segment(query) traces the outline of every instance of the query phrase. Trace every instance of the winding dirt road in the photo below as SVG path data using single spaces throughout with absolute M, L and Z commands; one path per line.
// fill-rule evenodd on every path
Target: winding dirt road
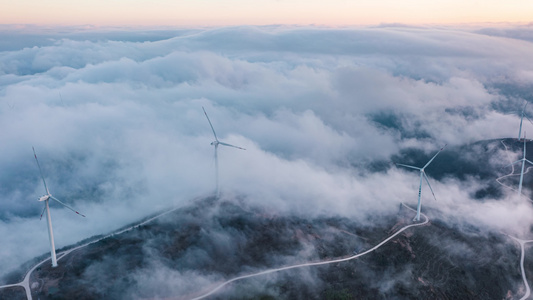
M 196 300 L 203 299 L 215 293 L 225 286 L 233 282 L 240 280 L 263 275 L 286 270 L 305 267 L 316 266 L 348 261 L 365 255 L 376 250 L 405 230 L 412 227 L 421 226 L 426 224 L 430 221 L 427 216 L 423 214 L 420 214 L 425 218 L 424 222 L 408 225 L 403 227 L 399 230 L 372 248 L 358 254 L 349 257 L 332 260 L 313 262 L 295 265 L 272 269 L 267 270 L 251 274 L 236 277 L 221 283 L 217 286 L 206 293 L 189 300 Z M 402 203 L 405 207 L 415 212 L 415 210 Z
M 323 265 L 347 261 L 360 257 L 374 251 L 408 228 L 419 226 L 427 224 L 429 220 L 426 215 L 422 214 L 425 220 L 424 222 L 405 226 L 369 250 L 349 257 L 333 260 L 314 262 L 290 266 L 267 270 L 253 274 L 245 275 L 233 278 L 220 284 L 208 292 L 190 300 L 198 299 L 202 299 L 215 293 L 223 287 L 232 282 L 248 278 L 276 272 L 292 269 L 304 267 Z M 150 222 L 177 209 L 175 208 L 157 215 L 142 222 L 122 230 L 115 232 L 71 249 L 58 253 L 58 262 L 67 255 L 77 250 L 105 239 L 126 232 Z M 1 289 L 19 286 L 24 288 L 28 300 L 32 300 L 30 284 L 30 276 L 36 269 L 44 263 L 50 260 L 50 257 L 39 262 L 26 273 L 24 280 L 18 283 L 0 286 Z M 415 212 L 415 210 L 402 203 L 403 206 Z
M 533 240 L 524 240 L 508 235 L 511 238 L 520 244 L 521 252 L 520 266 L 523 280 L 524 284 L 526 288 L 526 292 L 525 295 L 519 300 L 523 300 L 528 299 L 531 293 L 530 287 L 527 280 L 525 273 L 524 266 L 525 246 L 526 243 L 533 243 Z
M 112 233 L 92 241 L 86 243 L 71 249 L 58 253 L 57 261 L 60 261 L 64 257 L 72 252 L 113 236 L 121 234 L 132 230 L 133 229 L 146 224 L 152 221 L 176 210 L 178 207 L 172 209 L 165 212 L 161 213 L 142 222 L 132 226 Z M 32 298 L 30 286 L 30 277 L 34 270 L 36 269 L 44 263 L 50 260 L 50 258 L 46 258 L 38 263 L 32 268 L 27 272 L 23 280 L 18 283 L 0 286 L 0 290 L 1 289 L 19 286 L 25 288 L 26 295 L 28 300 L 33 300 Z
M 506 185 L 499 180 L 512 176 L 518 176 L 521 174 L 514 174 L 514 164 L 510 166 L 512 167 L 512 168 L 510 173 L 508 174 L 497 178 L 496 181 L 497 182 L 504 187 L 516 192 L 518 192 L 518 191 L 510 186 Z M 509 155 L 508 152 L 508 148 L 506 144 L 505 144 L 503 140 L 500 140 L 501 143 L 505 148 L 510 163 L 513 163 L 513 161 Z M 527 167 L 523 174 L 525 174 L 529 173 L 530 169 L 533 169 L 533 167 L 529 166 L 531 167 Z M 529 198 L 522 195 L 523 196 L 531 202 L 533 202 L 533 200 Z
M 525 250 L 525 243 L 533 243 L 533 240 L 524 240 L 505 234 L 520 244 L 521 251 L 520 265 L 522 276 L 523 281 L 526 288 L 526 292 L 524 296 L 519 300 L 524 300 L 530 297 L 531 292 L 529 284 L 526 277 L 524 268 Z M 517 176 L 520 174 L 514 174 L 514 165 L 515 164 L 511 165 L 512 169 L 510 174 L 502 176 L 496 179 L 497 182 L 503 186 L 512 190 L 517 191 L 511 187 L 504 184 L 499 180 L 511 176 Z M 502 139 L 501 142 L 505 149 L 508 153 L 508 148 Z M 528 167 L 524 173 L 525 174 L 529 172 L 532 167 Z M 513 162 L 509 155 L 507 153 L 510 163 Z M 528 200 L 533 202 L 529 197 Z

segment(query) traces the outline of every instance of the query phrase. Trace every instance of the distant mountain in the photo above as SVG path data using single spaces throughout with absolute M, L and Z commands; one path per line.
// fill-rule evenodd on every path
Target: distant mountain
M 103 240 L 76 251 L 59 261 L 59 267 L 53 269 L 46 263 L 33 273 L 33 299 L 190 299 L 208 292 L 219 283 L 238 276 L 284 266 L 351 256 L 371 248 L 407 224 L 412 224 L 413 212 L 401 206 L 397 214 L 368 216 L 364 221 L 332 216 L 304 217 L 297 215 L 288 215 L 249 205 L 247 199 L 208 198 L 197 200 L 158 219 L 127 232 Z M 450 224 L 441 212 L 425 207 L 423 211 L 431 221 L 426 225 L 408 229 L 375 251 L 354 260 L 320 266 L 305 267 L 263 275 L 231 283 L 207 299 L 516 299 L 525 293 L 519 265 L 520 251 L 516 244 L 507 236 L 470 225 Z M 501 168 L 509 163 L 507 154 L 521 153 L 523 144 L 513 139 L 483 141 L 460 147 L 449 147 L 427 172 L 434 179 L 478 177 L 488 183 L 485 188 L 476 192 L 476 198 L 480 201 L 502 197 L 504 188 L 494 180 L 510 171 Z M 419 165 L 424 164 L 430 154 L 413 149 L 401 152 L 393 161 Z M 526 253 L 526 276 L 533 279 L 531 253 L 530 249 Z M 508 179 L 510 185 L 515 185 L 517 177 Z M 532 184 L 529 173 L 524 183 Z
M 33 281 L 39 283 L 33 294 L 37 299 L 138 299 L 171 298 L 186 299 L 208 290 L 214 283 L 240 275 L 276 267 L 311 261 L 327 260 L 347 256 L 370 248 L 392 233 L 412 221 L 413 211 L 402 209 L 395 215 L 370 218 L 362 224 L 343 218 L 326 217 L 310 219 L 272 214 L 259 208 L 247 207 L 243 202 L 205 199 L 132 231 L 104 240 L 73 253 L 59 262 L 59 267 L 52 269 L 47 263 L 34 273 Z M 502 234 L 483 233 L 475 228 L 461 229 L 445 224 L 437 219 L 425 226 L 409 229 L 376 251 L 352 261 L 316 267 L 306 267 L 234 282 L 209 299 L 508 299 L 517 297 L 521 291 L 521 275 L 518 267 L 519 249 Z

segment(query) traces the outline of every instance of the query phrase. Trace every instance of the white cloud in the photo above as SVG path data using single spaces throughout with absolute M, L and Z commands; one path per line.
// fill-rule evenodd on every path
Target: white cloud
M 6 273 L 26 260 L 46 252 L 48 247 L 45 224 L 36 220 L 41 208 L 35 199 L 44 192 L 30 149 L 35 146 L 52 193 L 89 216 L 82 219 L 56 206 L 52 209 L 57 245 L 61 247 L 91 236 L 107 232 L 172 205 L 182 205 L 194 197 L 210 193 L 214 187 L 213 135 L 200 107 L 205 106 L 221 141 L 246 147 L 246 151 L 223 147 L 219 148 L 221 187 L 226 193 L 243 195 L 251 202 L 270 206 L 282 212 L 304 214 L 342 214 L 361 219 L 368 213 L 389 213 L 395 211 L 400 201 L 416 202 L 417 175 L 394 169 L 372 174 L 361 166 L 386 161 L 406 149 L 414 147 L 432 153 L 444 144 L 461 145 L 480 140 L 514 136 L 519 118 L 492 110 L 499 103 L 522 104 L 526 94 L 509 94 L 514 85 L 532 86 L 530 72 L 533 62 L 533 45 L 527 42 L 443 28 L 279 29 L 240 27 L 193 32 L 165 40 L 140 42 L 84 39 L 82 34 L 70 39 L 58 35 L 56 42 L 0 53 L 0 164 L 3 196 L 0 231 L 2 250 L 0 261 Z M 517 208 L 528 213 L 527 206 L 499 201 L 486 203 L 471 199 L 471 191 L 482 184 L 471 178 L 468 189 L 462 182 L 431 180 L 439 200 L 438 209 L 461 219 L 463 215 L 454 211 L 458 205 L 477 212 L 471 216 L 464 216 L 468 221 L 499 230 L 518 230 L 532 222 L 524 212 L 512 217 Z M 32 240 L 32 247 L 18 250 Z M 437 208 L 429 199 L 423 204 Z M 506 222 L 493 222 L 504 215 Z

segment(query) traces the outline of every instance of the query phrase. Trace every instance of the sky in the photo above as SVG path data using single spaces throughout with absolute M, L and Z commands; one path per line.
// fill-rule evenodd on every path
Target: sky
M 202 110 L 204 106 L 221 140 L 247 149 L 219 148 L 221 196 L 230 200 L 238 197 L 280 213 L 303 216 L 340 215 L 363 221 L 368 214 L 393 214 L 401 201 L 416 202 L 419 175 L 392 166 L 394 159 L 413 151 L 428 158 L 445 144 L 451 149 L 480 141 L 516 136 L 519 117 L 508 113 L 533 100 L 533 28 L 529 17 L 533 15 L 533 3 L 518 1 L 431 1 L 300 1 L 172 1 L 93 1 L 82 4 L 69 1 L 0 1 L 0 190 L 3 197 L 0 204 L 0 276 L 24 262 L 49 250 L 45 222 L 38 219 L 43 204 L 36 201 L 44 192 L 31 149 L 35 148 L 52 194 L 88 216 L 82 219 L 66 209 L 51 204 L 57 249 L 113 230 L 152 214 L 210 195 L 214 188 L 213 135 Z M 423 191 L 425 207 L 441 210 L 444 218 L 493 230 L 525 234 L 533 221 L 533 211 L 526 201 L 517 202 L 510 192 L 497 199 L 478 200 L 472 195 L 487 185 L 488 179 L 473 175 L 461 179 L 446 177 L 435 180 L 427 169 L 439 202 L 430 201 L 427 186 Z M 498 167 L 510 157 L 502 149 L 489 162 Z M 533 132 L 533 124 L 525 124 L 525 130 Z M 476 155 L 464 159 L 477 164 Z
M 529 23 L 533 14 L 533 2 L 517 0 L 503 1 L 491 0 L 484 1 L 470 0 L 465 1 L 451 0 L 424 1 L 420 0 L 395 1 L 389 0 L 333 0 L 329 1 L 313 0 L 309 1 L 299 0 L 259 0 L 255 1 L 235 0 L 225 0 L 221 1 L 207 0 L 192 1 L 188 0 L 169 1 L 165 0 L 148 1 L 144 0 L 121 0 L 107 1 L 97 0 L 88 2 L 55 0 L 46 1 L 30 0 L 11 1 L 0 0 L 0 24 L 26 24 L 71 26 L 76 25 L 109 26 L 220 26 L 281 24 L 338 26 L 365 25 L 386 23 L 427 24 L 491 23 L 509 22 L 514 23 Z

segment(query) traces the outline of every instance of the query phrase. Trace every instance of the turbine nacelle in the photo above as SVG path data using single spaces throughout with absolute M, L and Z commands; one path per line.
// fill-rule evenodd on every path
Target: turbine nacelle
M 38 200 L 39 202 L 46 201 L 50 199 L 51 195 L 48 194 L 46 195 L 41 196 Z
M 86 216 L 75 210 L 71 207 L 51 195 L 49 191 L 44 178 L 43 173 L 36 155 L 34 147 L 32 147 L 34 154 L 35 159 L 38 166 L 42 181 L 47 194 L 40 197 L 37 201 L 44 202 L 43 210 L 41 214 L 41 218 L 46 211 L 46 215 L 50 246 L 50 250 L 52 265 L 52 267 L 57 267 L 57 259 L 56 255 L 55 248 L 53 233 L 51 220 L 49 208 L 49 199 L 53 200 L 76 213 L 84 218 Z
M 523 154 L 523 158 L 520 159 L 506 166 L 511 166 L 518 163 L 521 163 L 521 168 L 519 184 L 518 193 L 518 199 L 520 199 L 521 195 L 523 180 L 525 166 L 526 162 L 532 165 L 533 165 L 533 162 L 527 159 L 526 156 L 526 135 L 524 132 L 524 139 L 523 137 L 524 143 Z
M 518 136 L 518 141 L 520 141 L 521 137 L 521 133 L 523 125 L 523 121 L 524 117 L 531 123 L 533 124 L 533 123 L 527 116 L 525 111 L 528 104 L 527 100 L 524 106 L 521 111 L 521 117 Z M 524 138 L 525 140 L 525 135 Z
M 422 168 L 417 167 L 403 164 L 396 163 L 397 166 L 400 166 L 413 169 L 419 170 L 420 174 L 420 183 L 419 187 L 418 198 L 417 213 L 414 219 L 414 221 L 419 221 L 420 219 L 421 201 L 421 197 L 422 185 L 424 178 L 427 183 L 435 200 L 436 200 L 436 198 L 428 179 L 428 178 L 425 172 L 425 168 L 428 167 L 441 151 L 443 151 L 446 146 L 446 145 L 440 149 Z
M 218 181 L 219 183 L 218 176 L 218 156 L 217 154 L 218 146 L 221 145 L 229 147 L 237 148 L 238 149 L 245 150 L 247 149 L 237 146 L 233 145 L 219 141 L 213 126 L 206 112 L 204 107 L 202 107 L 204 113 L 212 130 L 215 139 L 213 142 L 209 143 L 216 148 L 214 148 L 215 168 L 215 176 L 216 184 L 215 197 L 218 197 Z

